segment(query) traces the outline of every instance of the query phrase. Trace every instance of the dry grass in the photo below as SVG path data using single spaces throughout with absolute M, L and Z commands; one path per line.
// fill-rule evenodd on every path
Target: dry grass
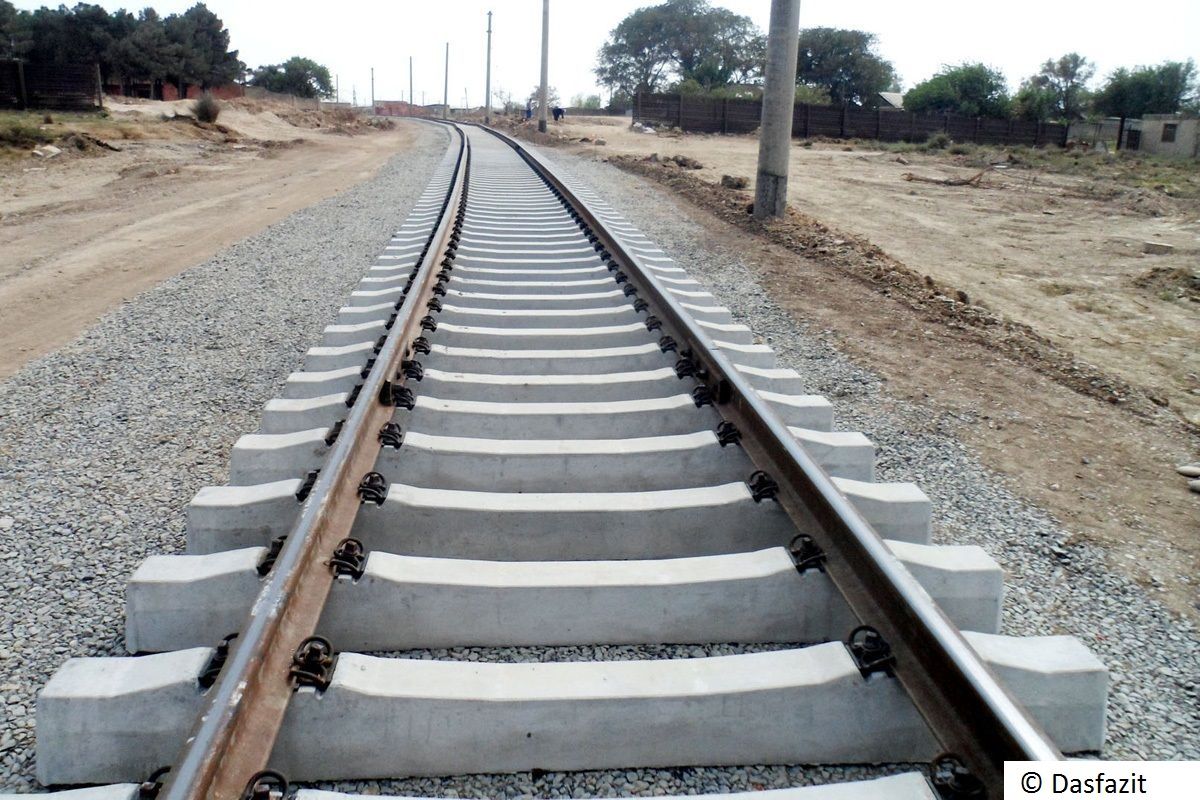
M 78 135 L 84 135 L 108 142 L 130 141 L 151 138 L 168 138 L 170 134 L 162 121 L 150 119 L 133 121 L 112 119 L 107 113 L 52 112 L 0 112 L 0 156 L 25 157 L 35 147 L 46 144 L 60 144 Z

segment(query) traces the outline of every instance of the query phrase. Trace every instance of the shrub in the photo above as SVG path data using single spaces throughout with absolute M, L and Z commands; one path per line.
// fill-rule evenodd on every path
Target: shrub
M 18 119 L 0 121 L 0 145 L 22 148 L 31 147 L 51 142 L 55 137 L 35 126 Z
M 937 132 L 929 135 L 925 143 L 925 148 L 929 150 L 942 150 L 947 148 L 953 143 L 951 138 L 945 132 Z
M 192 105 L 192 110 L 197 119 L 201 122 L 208 123 L 214 123 L 218 119 L 220 112 L 220 106 L 216 99 L 206 92 Z
M 967 144 L 954 143 L 947 150 L 947 152 L 953 155 L 966 155 L 972 152 L 972 147 Z

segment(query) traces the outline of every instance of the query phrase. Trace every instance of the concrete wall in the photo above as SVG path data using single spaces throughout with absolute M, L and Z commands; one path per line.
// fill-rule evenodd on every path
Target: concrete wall
M 1067 140 L 1087 143 L 1093 147 L 1100 147 L 1102 143 L 1112 150 L 1116 149 L 1116 142 L 1119 131 L 1120 123 L 1119 118 L 1108 118 L 1096 121 L 1075 121 L 1070 123 Z
M 1142 152 L 1173 157 L 1190 158 L 1200 157 L 1200 118 L 1183 118 L 1173 115 L 1148 115 L 1140 121 L 1141 136 L 1138 149 Z M 1175 125 L 1174 141 L 1163 142 L 1164 128 L 1169 125 Z

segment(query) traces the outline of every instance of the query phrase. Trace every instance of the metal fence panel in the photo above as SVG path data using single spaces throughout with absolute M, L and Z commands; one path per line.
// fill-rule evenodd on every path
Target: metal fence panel
M 992 144 L 1065 144 L 1067 131 L 1065 126 L 1020 120 L 980 118 L 954 115 L 920 115 L 898 110 L 808 104 L 798 103 L 795 107 L 792 132 L 795 137 L 865 138 L 886 141 L 924 141 L 934 133 L 945 133 L 956 141 Z M 634 119 L 648 125 L 677 127 L 685 131 L 731 133 L 749 132 L 758 129 L 761 116 L 761 101 L 661 94 L 639 94 L 635 101 Z
M 32 107 L 37 108 L 90 109 L 101 106 L 101 99 L 98 69 L 97 65 L 27 63 L 14 60 L 0 61 L 0 106 L 12 108 Z

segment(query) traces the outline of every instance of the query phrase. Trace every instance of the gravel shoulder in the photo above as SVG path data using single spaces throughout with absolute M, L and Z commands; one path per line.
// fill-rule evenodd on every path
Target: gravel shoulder
M 277 395 L 289 372 L 300 367 L 302 357 L 424 189 L 449 140 L 438 126 L 410 123 L 411 146 L 389 159 L 371 179 L 291 215 L 119 306 L 77 340 L 29 364 L 0 385 L 0 583 L 5 591 L 0 613 L 0 790 L 33 790 L 34 694 L 68 656 L 123 655 L 124 582 L 147 555 L 183 551 L 183 508 L 200 486 L 226 483 L 230 449 L 238 436 L 257 428 L 262 403 Z

